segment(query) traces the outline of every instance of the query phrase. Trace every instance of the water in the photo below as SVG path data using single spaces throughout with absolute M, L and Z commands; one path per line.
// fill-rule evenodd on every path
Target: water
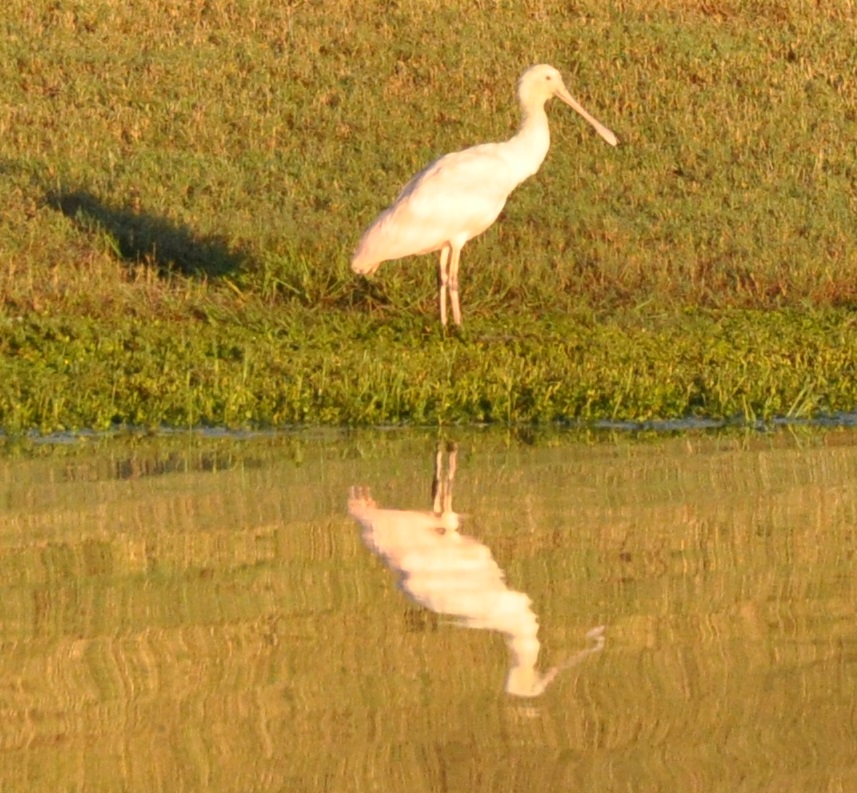
M 548 437 L 526 444 L 495 433 L 463 433 L 452 456 L 429 433 L 235 438 L 166 438 L 38 447 L 0 461 L 0 790 L 420 791 L 857 791 L 857 627 L 854 555 L 857 544 L 857 433 L 845 428 L 786 434 Z

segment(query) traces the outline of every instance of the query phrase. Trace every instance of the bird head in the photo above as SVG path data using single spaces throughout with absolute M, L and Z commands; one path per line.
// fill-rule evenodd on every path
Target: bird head
M 588 113 L 571 95 L 565 86 L 559 71 L 555 68 L 546 64 L 540 64 L 528 68 L 522 75 L 518 84 L 518 97 L 524 112 L 527 113 L 535 107 L 543 107 L 546 102 L 553 97 L 557 97 L 570 106 L 592 125 L 601 137 L 611 145 L 616 146 L 618 141 L 614 133 L 603 125 Z

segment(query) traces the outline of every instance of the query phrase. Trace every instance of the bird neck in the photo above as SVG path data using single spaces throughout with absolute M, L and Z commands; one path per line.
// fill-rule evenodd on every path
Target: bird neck
M 507 142 L 512 152 L 516 165 L 520 172 L 520 182 L 536 173 L 544 160 L 550 145 L 550 135 L 547 116 L 543 104 L 535 106 L 523 106 L 522 111 L 522 120 L 516 135 Z

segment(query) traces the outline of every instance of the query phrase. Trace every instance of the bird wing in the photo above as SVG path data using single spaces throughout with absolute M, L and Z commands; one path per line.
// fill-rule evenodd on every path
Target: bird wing
M 393 204 L 381 214 L 363 235 L 352 262 L 356 270 L 362 266 L 367 270 L 383 261 L 435 251 L 449 243 L 460 246 L 489 227 L 500 213 L 510 192 L 517 183 L 510 177 L 508 164 L 497 144 L 483 144 L 439 158 L 413 177 L 405 186 Z

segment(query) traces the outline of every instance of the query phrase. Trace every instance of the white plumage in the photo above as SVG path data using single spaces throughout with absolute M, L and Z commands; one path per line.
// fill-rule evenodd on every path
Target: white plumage
M 525 71 L 517 86 L 523 121 L 516 135 L 505 142 L 483 144 L 440 157 L 412 178 L 391 205 L 365 231 L 350 263 L 354 272 L 370 275 L 385 261 L 439 250 L 439 304 L 442 325 L 447 324 L 447 292 L 451 303 L 454 323 L 462 324 L 458 290 L 459 253 L 466 242 L 486 230 L 498 217 L 510 193 L 520 183 L 537 172 L 549 149 L 550 137 L 545 105 L 550 98 L 558 97 L 582 115 L 610 145 L 617 145 L 616 136 L 584 110 L 566 89 L 558 71 L 550 65 L 536 65 Z

